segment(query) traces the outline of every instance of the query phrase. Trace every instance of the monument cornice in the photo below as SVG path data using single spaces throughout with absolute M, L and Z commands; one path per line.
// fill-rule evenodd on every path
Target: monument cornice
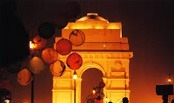
M 83 59 L 128 59 L 133 57 L 133 52 L 112 52 L 114 51 L 108 52 L 109 51 L 105 52 L 101 52 L 95 51 L 96 52 L 92 51 L 93 52 L 89 51 L 75 51 L 77 52 L 81 55 Z M 59 58 L 60 59 L 66 59 L 67 57 L 68 56 L 64 56 L 60 55 Z

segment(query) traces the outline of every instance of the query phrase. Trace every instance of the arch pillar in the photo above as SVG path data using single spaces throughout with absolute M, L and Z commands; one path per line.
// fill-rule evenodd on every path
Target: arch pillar
M 81 98 L 78 97 L 81 97 L 81 89 L 80 89 L 81 87 L 81 83 L 82 79 L 78 77 L 76 81 L 76 87 L 77 85 L 76 90 L 76 100 L 77 102 L 75 103 L 81 103 Z

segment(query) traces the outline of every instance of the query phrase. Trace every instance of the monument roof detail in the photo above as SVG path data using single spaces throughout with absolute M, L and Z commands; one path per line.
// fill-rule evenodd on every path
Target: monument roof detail
M 63 29 L 117 29 L 121 30 L 122 28 L 121 22 L 110 22 L 106 19 L 100 16 L 96 13 L 86 13 L 88 14 L 84 16 L 74 22 L 68 22 L 67 26 Z
M 107 20 L 100 16 L 96 13 L 87 13 L 87 15 L 82 17 L 83 18 L 78 19 L 77 22 L 82 21 L 96 21 L 107 22 L 108 24 L 108 20 Z

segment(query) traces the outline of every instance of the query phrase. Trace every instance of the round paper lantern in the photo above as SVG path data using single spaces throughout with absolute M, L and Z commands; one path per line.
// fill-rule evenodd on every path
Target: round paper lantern
M 31 72 L 27 69 L 23 68 L 25 69 L 21 69 L 17 74 L 17 80 L 19 84 L 24 86 L 28 85 L 31 81 L 32 79 Z
M 69 55 L 66 60 L 66 63 L 69 68 L 73 70 L 76 70 L 80 68 L 82 64 L 82 57 L 77 53 L 73 53 Z
M 41 71 L 45 69 L 45 65 L 42 59 L 36 56 L 34 56 L 30 61 L 30 68 L 33 73 L 37 73 L 36 74 L 41 72 Z
M 51 38 L 54 34 L 55 32 L 55 28 L 53 24 L 49 22 L 44 22 L 40 24 L 38 28 L 38 30 L 39 34 L 42 38 L 47 39 Z
M 60 60 L 57 60 L 57 61 L 50 65 L 50 70 L 52 74 L 53 75 L 58 77 L 62 76 L 62 75 L 64 72 L 66 67 L 64 63 Z
M 33 49 L 38 50 L 42 50 L 46 47 L 47 43 L 47 40 L 43 38 L 38 35 L 35 35 L 32 40 L 32 41 L 34 44 L 35 48 Z
M 85 40 L 85 36 L 83 32 L 80 30 L 74 30 L 70 33 L 69 38 L 69 39 L 73 45 L 78 46 L 79 46 L 83 44 Z
M 51 64 L 55 62 L 58 58 L 58 53 L 55 49 L 51 48 L 47 48 L 43 50 L 41 55 L 44 62 L 48 63 L 46 64 Z
M 60 39 L 60 40 L 56 42 L 56 50 L 59 54 L 64 55 L 66 55 L 70 53 L 72 49 L 72 45 L 70 41 L 67 39 L 64 38 Z

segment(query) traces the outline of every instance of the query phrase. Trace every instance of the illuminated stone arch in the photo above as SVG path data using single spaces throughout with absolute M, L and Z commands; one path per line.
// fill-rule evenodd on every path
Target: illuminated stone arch
M 81 78 L 83 74 L 86 70 L 91 68 L 95 68 L 102 72 L 104 78 L 106 72 L 105 71 L 103 67 L 101 67 L 103 66 L 97 63 L 92 62 L 88 62 L 88 63 L 83 64 L 81 68 L 80 67 L 79 76 Z
M 103 99 L 109 98 L 108 99 L 114 103 L 120 103 L 122 98 L 126 96 L 130 99 L 130 88 L 129 83 L 130 79 L 129 74 L 129 66 L 130 60 L 133 56 L 133 52 L 130 51 L 129 47 L 128 38 L 122 36 L 122 27 L 121 22 L 113 22 L 109 23 L 109 21 L 101 17 L 96 13 L 89 13 L 85 16 L 81 18 L 75 22 L 69 22 L 66 27 L 62 30 L 62 37 L 57 37 L 55 38 L 55 42 L 56 42 L 62 38 L 64 38 L 69 39 L 69 35 L 75 30 L 80 30 L 85 36 L 85 40 L 83 44 L 78 46 L 72 46 L 72 52 L 76 52 L 80 54 L 81 55 L 83 59 L 83 63 L 81 67 L 77 70 L 76 71 L 78 77 L 77 80 L 73 80 L 73 76 L 74 70 L 67 68 L 64 73 L 61 77 L 53 77 L 53 85 L 52 94 L 53 96 L 52 103 L 74 103 L 74 97 L 76 97 L 76 103 L 81 103 L 81 83 L 82 79 L 81 77 L 84 72 L 88 69 L 91 68 L 95 68 L 102 72 L 103 76 L 103 80 L 106 85 L 105 84 L 104 90 L 104 94 L 107 96 Z M 61 56 L 60 54 L 59 59 L 65 62 L 67 56 Z M 76 87 L 76 93 L 74 88 L 74 87 Z
M 80 97 L 80 98 L 75 98 L 77 99 L 77 103 L 80 103 L 81 99 L 81 95 L 82 95 L 81 92 L 82 87 L 80 86 L 82 86 L 81 82 L 82 84 L 82 76 L 85 71 L 91 68 L 94 68 L 98 70 L 102 73 L 103 77 L 104 77 L 106 72 L 105 71 L 102 65 L 99 63 L 91 61 L 88 62 L 82 65 L 83 66 L 79 69 L 75 71 L 77 71 L 77 75 L 78 77 L 76 81 L 76 97 Z

